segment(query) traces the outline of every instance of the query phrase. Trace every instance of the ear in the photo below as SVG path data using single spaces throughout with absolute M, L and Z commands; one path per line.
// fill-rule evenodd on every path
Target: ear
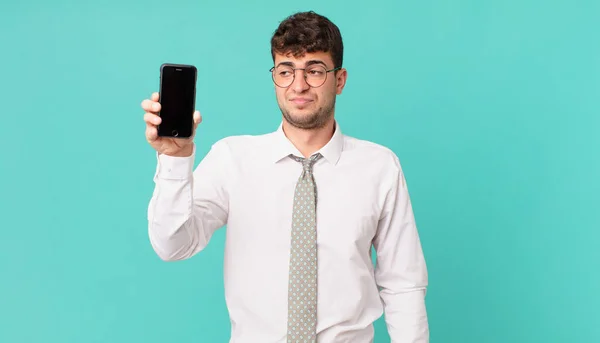
M 339 95 L 342 93 L 343 89 L 345 86 L 347 78 L 347 69 L 343 68 L 335 72 L 336 78 L 336 94 Z

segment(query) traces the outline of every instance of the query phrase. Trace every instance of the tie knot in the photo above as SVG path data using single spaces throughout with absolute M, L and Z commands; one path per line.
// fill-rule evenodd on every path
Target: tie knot
M 291 155 L 289 156 L 298 162 L 302 163 L 304 171 L 307 172 L 312 172 L 312 168 L 316 161 L 322 157 L 323 156 L 319 153 L 313 155 L 308 158 L 299 157 L 297 156 Z

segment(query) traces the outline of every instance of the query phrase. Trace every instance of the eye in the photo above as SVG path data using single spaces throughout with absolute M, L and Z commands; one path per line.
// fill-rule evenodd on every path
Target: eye
M 313 76 L 321 76 L 326 72 L 321 68 L 313 68 L 309 70 L 307 70 L 307 74 Z
M 278 76 L 283 77 L 289 77 L 293 75 L 293 70 L 288 68 L 280 68 L 282 69 L 278 69 L 277 74 Z

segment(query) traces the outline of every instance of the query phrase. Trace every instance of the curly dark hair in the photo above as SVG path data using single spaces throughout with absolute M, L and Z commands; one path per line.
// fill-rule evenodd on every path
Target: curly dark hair
M 343 44 L 341 34 L 339 28 L 326 17 L 311 11 L 306 12 L 300 12 L 290 15 L 282 21 L 274 33 L 271 39 L 271 53 L 274 62 L 276 53 L 285 55 L 290 53 L 295 57 L 302 57 L 305 53 L 324 52 L 330 52 L 334 64 L 334 68 L 341 67 L 343 62 Z

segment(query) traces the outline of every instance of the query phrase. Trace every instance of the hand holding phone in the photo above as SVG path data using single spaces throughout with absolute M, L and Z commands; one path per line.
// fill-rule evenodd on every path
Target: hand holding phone
M 161 71 L 160 93 L 152 93 L 151 98 L 143 100 L 141 105 L 145 112 L 144 117 L 146 124 L 146 138 L 150 145 L 159 153 L 174 156 L 191 156 L 193 149 L 192 145 L 196 130 L 202 119 L 199 111 L 194 111 L 195 101 L 196 68 L 188 65 L 162 64 Z

